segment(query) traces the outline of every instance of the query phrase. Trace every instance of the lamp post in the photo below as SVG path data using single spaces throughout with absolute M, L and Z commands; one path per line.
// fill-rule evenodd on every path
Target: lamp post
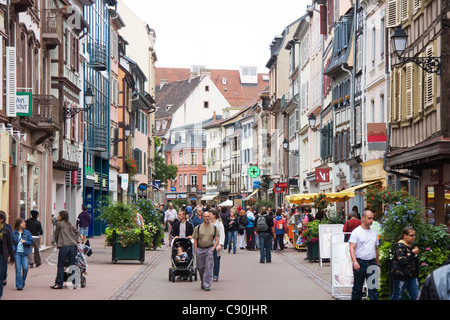
M 332 129 L 322 128 L 317 129 L 316 126 L 316 121 L 317 119 L 313 113 L 311 113 L 308 119 L 310 129 L 314 132 L 318 131 L 322 134 L 326 136 L 332 136 L 333 134 Z
M 401 63 L 413 62 L 423 69 L 429 73 L 435 73 L 440 75 L 442 65 L 441 64 L 441 57 L 404 57 L 403 55 L 406 49 L 408 34 L 400 27 L 402 26 L 397 26 L 393 33 L 391 37 L 394 52 L 397 56 Z
M 79 112 L 86 111 L 90 110 L 90 109 L 95 102 L 95 96 L 91 88 L 89 88 L 85 91 L 84 96 L 84 101 L 85 107 L 83 108 L 71 108 L 63 107 L 63 114 L 64 120 L 75 117 Z

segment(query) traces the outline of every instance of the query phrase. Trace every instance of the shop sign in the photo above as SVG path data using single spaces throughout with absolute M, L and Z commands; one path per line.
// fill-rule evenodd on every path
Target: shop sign
M 315 181 L 316 183 L 325 182 L 330 182 L 330 172 L 329 174 L 330 169 L 328 168 L 316 168 L 315 171 Z
M 31 116 L 32 114 L 32 93 L 28 92 L 16 92 L 16 115 L 19 116 Z
M 289 185 L 287 185 L 289 184 L 285 182 L 283 183 L 275 183 L 274 186 L 274 193 L 281 193 L 285 191 L 285 189 L 287 189 Z

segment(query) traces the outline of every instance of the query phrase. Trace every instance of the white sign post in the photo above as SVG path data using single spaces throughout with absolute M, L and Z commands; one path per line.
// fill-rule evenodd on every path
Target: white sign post
M 343 228 L 343 224 L 319 224 L 319 238 L 320 266 L 322 266 L 322 259 L 331 259 L 331 242 L 332 234 L 337 233 L 342 233 Z M 344 237 L 342 236 L 341 242 L 344 242 Z

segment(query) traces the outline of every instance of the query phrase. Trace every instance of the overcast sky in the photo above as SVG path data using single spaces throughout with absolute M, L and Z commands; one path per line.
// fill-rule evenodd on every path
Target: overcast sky
M 241 66 L 257 66 L 259 73 L 269 73 L 265 66 L 270 57 L 270 45 L 275 35 L 281 34 L 285 27 L 304 15 L 307 5 L 311 4 L 312 0 L 142 0 L 121 0 L 157 33 L 155 47 L 158 59 L 156 67 L 165 67 L 188 68 L 192 65 L 203 65 L 211 69 L 232 69 L 237 70 Z

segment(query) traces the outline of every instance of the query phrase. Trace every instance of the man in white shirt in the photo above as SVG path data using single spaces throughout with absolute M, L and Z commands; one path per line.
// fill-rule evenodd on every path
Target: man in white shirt
M 379 271 L 379 255 L 378 248 L 379 242 L 377 232 L 373 229 L 369 227 L 373 224 L 374 214 L 371 210 L 365 210 L 362 216 L 362 221 L 361 225 L 354 229 L 351 234 L 349 241 L 350 247 L 350 255 L 353 265 L 354 282 L 352 290 L 352 300 L 362 300 L 362 290 L 365 279 L 367 282 L 369 300 L 378 300 L 378 292 L 377 288 Z
M 168 229 L 169 237 L 169 243 L 171 243 L 172 239 L 172 227 L 174 222 L 177 217 L 177 213 L 175 209 L 173 208 L 173 204 L 171 203 L 169 203 L 169 208 L 165 211 L 164 220 L 164 225 L 166 225 Z M 168 221 L 169 223 L 166 222 Z

